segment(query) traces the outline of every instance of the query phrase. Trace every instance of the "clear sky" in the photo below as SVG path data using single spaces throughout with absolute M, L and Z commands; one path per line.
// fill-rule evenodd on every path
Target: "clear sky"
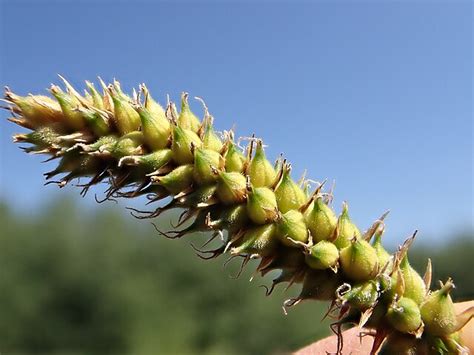
M 392 210 L 387 222 L 387 238 L 398 243 L 416 228 L 420 228 L 420 238 L 438 239 L 473 225 L 472 69 L 472 5 L 470 1 L 409 1 L 239 2 L 158 2 L 2 1 L 1 5 L 1 83 L 22 94 L 43 92 L 60 72 L 77 85 L 98 75 L 108 80 L 117 77 L 127 89 L 145 81 L 155 96 L 164 101 L 168 92 L 176 100 L 183 89 L 205 99 L 221 131 L 236 124 L 237 135 L 256 134 L 266 140 L 268 156 L 275 158 L 282 151 L 293 164 L 296 178 L 307 168 L 309 176 L 317 180 L 336 179 L 335 201 L 338 211 L 343 200 L 349 201 L 352 218 L 364 229 L 386 209 Z M 42 187 L 42 173 L 50 166 L 40 165 L 41 158 L 26 155 L 11 143 L 11 134 L 20 130 L 6 121 L 7 112 L 1 112 L 0 197 L 26 215 L 33 213 L 48 201 L 65 193 L 52 186 Z M 92 194 L 81 203 L 88 209 L 95 205 Z

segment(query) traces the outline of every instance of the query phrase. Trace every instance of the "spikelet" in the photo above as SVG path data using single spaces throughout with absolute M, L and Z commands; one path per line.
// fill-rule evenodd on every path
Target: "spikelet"
M 252 257 L 261 259 L 256 271 L 263 276 L 274 269 L 282 271 L 267 289 L 268 296 L 279 283 L 302 284 L 302 289 L 298 297 L 284 301 L 285 310 L 307 299 L 332 301 L 328 315 L 334 318 L 334 329 L 340 338 L 340 328 L 347 323 L 373 328 L 375 337 L 372 355 L 384 344 L 381 352 L 390 354 L 433 353 L 459 353 L 461 348 L 458 332 L 474 314 L 473 308 L 456 316 L 449 294 L 454 285 L 450 279 L 437 291 L 430 293 L 431 265 L 423 278 L 409 265 L 407 251 L 413 240 L 413 236 L 392 256 L 381 246 L 385 214 L 363 234 L 350 218 L 346 202 L 339 217 L 330 206 L 332 193 L 323 192 L 323 183 L 311 194 L 307 180 L 297 183 L 290 177 L 291 165 L 281 157 L 274 166 L 265 155 L 263 141 L 252 136 L 245 152 L 234 139 L 233 131 L 224 132 L 221 137 L 214 129 L 213 119 L 203 101 L 204 115 L 202 122 L 190 109 L 187 92 L 181 95 L 181 112 L 172 101 L 164 108 L 154 100 L 144 84 L 130 97 L 125 94 L 116 80 L 108 86 L 100 80 L 103 92 L 99 92 L 92 83 L 86 81 L 87 93 L 82 97 L 64 78 L 65 90 L 53 84 L 50 91 L 54 98 L 39 95 L 19 96 L 6 88 L 5 99 L 13 116 L 9 120 L 25 128 L 30 132 L 14 135 L 14 142 L 30 145 L 23 149 L 29 153 L 42 153 L 60 161 L 57 168 L 46 174 L 47 180 L 57 175 L 64 175 L 57 183 L 61 188 L 75 178 L 89 177 L 81 193 L 86 195 L 88 188 L 105 180 L 110 182 L 104 199 L 125 198 L 146 195 L 151 204 L 170 197 L 169 202 L 150 211 L 133 211 L 136 218 L 156 218 L 164 211 L 177 208 L 182 211 L 174 230 L 160 233 L 168 238 L 179 238 L 197 232 L 209 231 L 212 235 L 207 244 L 219 235 L 222 245 L 212 250 L 197 250 L 199 256 L 207 260 L 223 254 L 243 258 L 242 268 Z M 341 338 L 335 351 L 341 353 L 343 343 Z M 186 228 L 181 228 L 186 221 L 191 221 Z

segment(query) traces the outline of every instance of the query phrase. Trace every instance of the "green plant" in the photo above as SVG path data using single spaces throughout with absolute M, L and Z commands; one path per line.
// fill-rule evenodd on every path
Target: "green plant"
M 136 218 L 156 218 L 166 210 L 183 209 L 175 230 L 158 233 L 169 238 L 179 238 L 194 232 L 211 231 L 212 235 L 202 248 L 219 236 L 222 242 L 215 250 L 196 249 L 200 258 L 207 259 L 225 254 L 242 258 L 242 269 L 250 259 L 259 258 L 258 272 L 263 275 L 273 270 L 282 270 L 267 292 L 268 296 L 278 283 L 302 283 L 300 296 L 284 301 L 285 310 L 307 299 L 331 301 L 329 316 L 334 318 L 333 328 L 339 338 L 337 353 L 343 348 L 341 329 L 344 324 L 356 324 L 372 329 L 374 333 L 373 355 L 384 344 L 385 352 L 396 347 L 397 353 L 424 352 L 459 353 L 462 349 L 457 333 L 474 315 L 474 307 L 456 316 L 449 294 L 454 285 L 450 279 L 438 291 L 430 292 L 431 268 L 430 261 L 423 278 L 409 264 L 407 253 L 416 233 L 403 244 L 394 255 L 390 255 L 381 244 L 385 213 L 363 234 L 351 220 L 345 203 L 339 218 L 331 208 L 332 192 L 324 192 L 324 183 L 319 184 L 312 193 L 307 179 L 296 184 L 290 177 L 291 165 L 281 157 L 272 165 L 265 156 L 262 140 L 250 136 L 246 149 L 241 149 L 231 130 L 218 136 L 213 127 L 213 119 L 204 103 L 205 114 L 202 123 L 190 109 L 187 94 L 182 93 L 180 113 L 171 101 L 164 110 L 152 97 L 144 85 L 130 97 L 122 91 L 118 82 L 107 85 L 101 81 L 103 92 L 96 90 L 93 84 L 86 82 L 88 90 L 83 97 L 64 79 L 66 91 L 53 84 L 50 90 L 55 99 L 38 95 L 21 97 L 6 89 L 5 98 L 13 115 L 9 120 L 32 131 L 14 136 L 14 141 L 32 145 L 23 149 L 28 153 L 45 154 L 60 161 L 57 168 L 45 174 L 46 178 L 62 187 L 78 177 L 91 177 L 81 188 L 84 196 L 90 187 L 105 180 L 109 183 L 105 199 L 128 198 L 146 195 L 151 204 L 169 198 L 168 203 L 150 211 L 131 209 Z M 50 179 L 60 174 L 64 175 L 58 182 Z

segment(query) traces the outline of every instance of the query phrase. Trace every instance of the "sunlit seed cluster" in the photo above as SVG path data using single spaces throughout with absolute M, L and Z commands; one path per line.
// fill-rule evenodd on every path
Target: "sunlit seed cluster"
M 325 300 L 332 302 L 327 315 L 334 319 L 333 328 L 339 338 L 337 353 L 342 352 L 343 342 L 340 329 L 346 324 L 357 324 L 372 330 L 374 338 L 372 353 L 403 354 L 414 353 L 460 353 L 463 349 L 457 333 L 474 314 L 474 307 L 459 315 L 455 314 L 450 292 L 454 286 L 450 279 L 438 291 L 430 292 L 431 268 L 430 262 L 423 278 L 410 265 L 406 254 L 415 236 L 410 238 L 391 256 L 381 244 L 386 213 L 363 233 L 351 220 L 345 202 L 339 217 L 331 207 L 332 191 L 326 192 L 324 183 L 317 184 L 312 192 L 310 181 L 303 178 L 296 183 L 291 177 L 291 165 L 282 157 L 272 164 L 266 157 L 262 140 L 253 136 L 235 141 L 233 131 L 215 132 L 212 118 L 203 100 L 204 116 L 201 121 L 190 109 L 187 93 L 182 93 L 180 111 L 172 101 L 163 107 L 153 99 L 144 84 L 130 96 L 124 93 L 117 81 L 107 85 L 100 79 L 100 91 L 91 82 L 86 82 L 87 89 L 82 95 L 62 78 L 65 88 L 54 85 L 50 88 L 51 97 L 38 95 L 18 96 L 7 88 L 4 97 L 12 116 L 9 120 L 30 131 L 13 137 L 15 142 L 30 144 L 22 149 L 29 153 L 48 155 L 50 160 L 59 160 L 54 170 L 45 174 L 47 180 L 63 186 L 80 177 L 88 177 L 88 182 L 80 186 L 84 196 L 90 187 L 106 180 L 109 185 L 104 199 L 131 198 L 144 195 L 156 209 L 149 211 L 132 210 L 137 218 L 156 218 L 165 211 L 176 208 L 182 210 L 175 230 L 158 233 L 169 238 L 178 238 L 197 232 L 211 232 L 211 237 L 202 248 L 219 240 L 220 245 L 213 249 L 196 249 L 200 258 L 209 259 L 225 254 L 242 258 L 242 268 L 252 259 L 261 259 L 256 271 L 263 276 L 273 270 L 281 270 L 267 290 L 268 296 L 279 283 L 302 284 L 300 296 L 284 301 L 284 311 L 306 299 Z M 164 205 L 158 203 L 167 198 L 171 201 Z M 63 177 L 57 181 L 50 180 L 59 175 Z

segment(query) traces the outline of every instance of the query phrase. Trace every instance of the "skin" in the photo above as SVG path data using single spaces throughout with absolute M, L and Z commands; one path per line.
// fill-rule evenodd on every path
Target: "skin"
M 344 342 L 343 354 L 369 354 L 372 346 L 372 340 L 371 336 L 359 337 L 361 330 L 355 327 L 343 332 Z M 313 355 L 330 353 L 334 353 L 337 346 L 337 340 L 336 336 L 330 336 L 299 350 L 294 353 L 296 355 Z M 463 345 L 468 348 L 471 354 L 474 354 L 474 319 L 471 319 L 461 331 L 461 337 L 463 341 Z M 468 301 L 455 304 L 457 313 L 461 313 L 468 308 L 474 306 L 474 301 Z

